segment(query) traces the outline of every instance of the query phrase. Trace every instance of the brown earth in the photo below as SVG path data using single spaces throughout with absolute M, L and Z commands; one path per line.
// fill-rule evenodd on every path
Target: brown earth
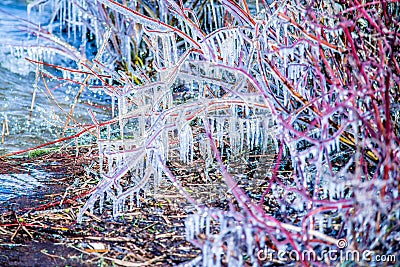
M 15 198 L 0 204 L 0 266 L 174 266 L 198 256 L 199 250 L 185 240 L 184 231 L 184 220 L 187 215 L 183 206 L 186 202 L 169 183 L 159 190 L 157 198 L 151 196 L 141 200 L 141 207 L 134 207 L 118 218 L 112 218 L 112 211 L 110 203 L 105 202 L 105 208 L 101 214 L 95 209 L 94 214 L 87 212 L 81 225 L 76 222 L 76 216 L 83 205 L 91 189 L 96 185 L 99 178 L 85 171 L 92 163 L 95 152 L 91 147 L 82 147 L 77 155 L 75 149 L 66 149 L 34 158 L 12 158 L 0 159 L 0 173 L 25 173 L 30 171 L 24 166 L 36 167 L 53 175 L 46 182 L 46 187 L 39 188 L 29 196 Z

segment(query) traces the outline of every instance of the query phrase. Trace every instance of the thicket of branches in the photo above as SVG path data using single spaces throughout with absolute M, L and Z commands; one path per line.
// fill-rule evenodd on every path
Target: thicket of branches
M 399 249 L 396 234 L 399 230 L 400 125 L 399 86 L 400 9 L 397 1 L 233 1 L 177 1 L 49 0 L 33 1 L 28 7 L 32 16 L 38 13 L 50 15 L 47 25 L 29 24 L 29 33 L 48 43 L 45 50 L 34 45 L 17 50 L 39 66 L 36 72 L 77 86 L 78 93 L 64 125 L 74 123 L 73 110 L 83 90 L 101 90 L 112 98 L 112 121 L 98 121 L 92 112 L 93 125 L 82 127 L 77 137 L 95 129 L 100 155 L 101 180 L 81 210 L 79 221 L 86 209 L 102 209 L 105 200 L 113 202 L 113 215 L 117 216 L 139 202 L 141 193 L 156 189 L 160 183 L 170 180 L 196 209 L 186 220 L 187 239 L 202 249 L 202 254 L 191 263 L 205 266 L 242 265 L 248 262 L 255 266 L 265 264 L 256 255 L 263 248 L 316 252 L 338 248 L 338 240 L 344 238 L 349 249 L 360 251 L 370 250 L 376 253 L 397 253 Z M 236 208 L 221 210 L 207 207 L 183 187 L 181 177 L 175 177 L 167 164 L 177 152 L 180 161 L 189 166 L 193 160 L 202 159 L 205 174 L 216 167 L 237 203 Z M 257 196 L 250 195 L 240 183 L 241 177 L 230 172 L 233 161 L 265 153 L 277 153 L 272 173 L 265 173 L 265 190 Z M 333 265 L 328 259 L 299 259 L 303 265 Z M 266 208 L 272 199 L 278 204 L 280 212 L 272 213 Z M 48 70 L 48 66 L 62 71 L 61 77 Z M 292 171 L 288 175 L 279 171 L 283 168 Z M 69 60 L 49 60 L 61 56 Z

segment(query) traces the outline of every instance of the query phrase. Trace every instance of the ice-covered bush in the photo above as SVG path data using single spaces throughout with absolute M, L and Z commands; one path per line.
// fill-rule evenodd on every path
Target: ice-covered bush
M 78 221 L 87 209 L 102 208 L 105 200 L 112 200 L 114 217 L 122 213 L 132 205 L 140 205 L 140 194 L 157 188 L 160 183 L 170 180 L 197 210 L 186 219 L 187 239 L 202 249 L 202 254 L 191 263 L 206 266 L 243 265 L 247 262 L 254 266 L 269 264 L 258 253 L 264 249 L 319 253 L 344 247 L 341 239 L 346 239 L 346 248 L 362 253 L 368 249 L 376 253 L 397 254 L 400 210 L 398 202 L 400 157 L 399 140 L 399 4 L 395 1 L 255 1 L 176 1 L 49 0 L 32 2 L 29 6 L 30 12 L 47 12 L 50 16 L 49 24 L 29 28 L 37 37 L 50 39 L 58 52 L 74 60 L 72 67 L 51 66 L 62 71 L 62 79 L 78 84 L 82 90 L 101 90 L 112 98 L 112 120 L 100 122 L 92 115 L 99 146 L 101 180 L 81 210 Z M 216 165 L 238 206 L 226 212 L 202 204 L 182 186 L 182 180 L 168 168 L 168 161 L 177 160 L 176 153 L 183 164 L 190 165 L 194 159 L 203 159 L 205 174 Z M 230 162 L 239 157 L 247 157 L 250 153 L 277 153 L 273 172 L 265 174 L 266 191 L 257 197 L 251 196 L 238 183 L 239 177 L 230 173 Z M 303 265 L 331 265 L 337 263 L 327 258 L 299 258 Z M 278 202 L 280 213 L 266 212 L 267 200 Z M 38 58 L 34 60 L 43 66 L 52 63 Z M 281 172 L 284 162 L 289 173 Z M 275 151 L 268 148 L 273 143 Z

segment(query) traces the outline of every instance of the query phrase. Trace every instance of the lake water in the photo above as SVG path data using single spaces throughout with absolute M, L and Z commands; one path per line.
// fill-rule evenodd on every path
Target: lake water
M 4 138 L 4 142 L 0 144 L 0 155 L 7 153 L 24 149 L 58 139 L 64 131 L 64 125 L 73 100 L 79 89 L 78 85 L 56 82 L 46 79 L 49 91 L 41 82 L 37 91 L 32 116 L 29 115 L 34 91 L 35 73 L 28 70 L 35 70 L 36 66 L 23 58 L 17 59 L 10 52 L 14 47 L 30 45 L 35 41 L 32 35 L 29 41 L 25 23 L 22 19 L 27 19 L 26 4 L 22 1 L 0 1 L 0 23 L 0 139 Z M 89 92 L 85 90 L 74 112 L 74 118 L 78 124 L 93 123 L 87 112 L 89 108 L 94 112 L 99 121 L 109 119 L 109 113 L 105 110 L 110 101 L 106 97 Z M 3 124 L 7 125 L 3 134 Z M 82 128 L 77 127 L 75 131 Z M 74 133 L 72 129 L 69 134 Z
M 28 70 L 35 70 L 36 66 L 22 58 L 16 59 L 11 52 L 14 47 L 32 44 L 32 36 L 29 41 L 25 23 L 22 19 L 27 19 L 26 4 L 23 0 L 2 1 L 0 3 L 0 155 L 36 146 L 60 138 L 64 130 L 65 121 L 73 100 L 80 86 L 47 80 L 48 90 L 41 81 L 37 91 L 32 116 L 30 112 L 35 82 L 35 73 Z M 14 174 L 0 175 L 0 202 L 17 195 L 27 194 L 36 187 L 42 185 L 48 174 L 33 170 L 26 174 Z M 74 118 L 78 124 L 93 123 L 87 112 L 89 108 L 93 111 L 99 121 L 109 119 L 109 113 L 105 108 L 111 102 L 106 97 L 85 91 L 80 99 L 74 113 Z M 77 127 L 66 133 L 71 134 L 83 128 Z

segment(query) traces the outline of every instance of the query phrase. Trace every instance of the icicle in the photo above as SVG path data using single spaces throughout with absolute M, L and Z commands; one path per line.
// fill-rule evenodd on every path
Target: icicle
M 165 35 L 161 37 L 162 47 L 163 56 L 164 60 L 164 67 L 169 68 L 172 66 L 171 57 L 171 52 L 170 43 L 168 40 L 168 35 Z
M 193 158 L 193 136 L 191 127 L 186 123 L 185 124 L 179 133 L 180 147 L 180 159 L 186 163 L 191 162 L 192 162 Z
M 253 256 L 253 250 L 252 252 L 253 246 L 253 235 L 252 228 L 250 227 L 246 227 L 244 228 L 245 234 L 246 243 L 247 251 L 247 255 Z
M 61 33 L 62 29 L 62 28 L 66 27 L 65 26 L 67 19 L 67 9 L 66 4 L 67 6 L 67 0 L 62 0 L 62 9 L 59 11 L 62 12 L 61 26 L 60 31 Z
M 194 231 L 195 235 L 201 234 L 200 233 L 200 217 L 198 213 L 195 213 L 193 220 L 194 222 Z
M 215 258 L 215 263 L 214 261 L 213 266 L 218 267 L 222 266 L 221 265 L 221 259 L 222 249 L 222 245 L 218 244 L 216 244 L 215 252 L 213 253 L 216 257 Z
M 283 91 L 284 102 L 284 106 L 287 106 L 288 104 L 288 99 L 289 101 L 288 97 L 289 98 L 287 89 L 284 88 Z
M 173 65 L 177 64 L 179 60 L 178 55 L 178 50 L 176 42 L 176 39 L 174 34 L 171 34 L 170 40 L 172 49 L 173 60 L 172 61 Z
M 71 1 L 67 1 L 67 8 L 68 16 L 68 20 L 71 20 L 72 16 L 71 11 L 72 13 L 72 5 Z M 70 37 L 71 33 L 71 25 L 69 22 L 67 25 L 67 39 L 70 40 L 71 36 Z M 71 22 L 73 23 L 72 20 Z
M 206 213 L 205 212 L 206 220 L 206 229 L 205 233 L 207 237 L 208 236 L 210 235 L 210 216 Z
M 323 232 L 324 228 L 324 219 L 323 215 L 320 215 L 318 219 L 319 219 L 319 231 L 322 232 Z
M 203 261 L 202 266 L 206 267 L 207 266 L 211 266 L 213 265 L 209 264 L 210 258 L 212 258 L 212 255 L 209 255 L 209 248 L 207 240 L 204 245 L 202 250 L 203 254 Z
M 137 207 L 141 207 L 140 196 L 140 191 L 139 189 L 136 193 L 136 205 Z
M 216 138 L 219 144 L 221 149 L 221 153 L 222 153 L 223 147 L 223 143 L 224 129 L 224 125 L 225 119 L 220 117 L 216 119 L 217 137 L 218 138 Z
M 236 125 L 236 119 L 235 117 L 231 117 L 228 122 L 229 132 L 229 138 L 230 144 L 232 151 L 236 151 L 237 147 L 237 143 L 238 135 Z

